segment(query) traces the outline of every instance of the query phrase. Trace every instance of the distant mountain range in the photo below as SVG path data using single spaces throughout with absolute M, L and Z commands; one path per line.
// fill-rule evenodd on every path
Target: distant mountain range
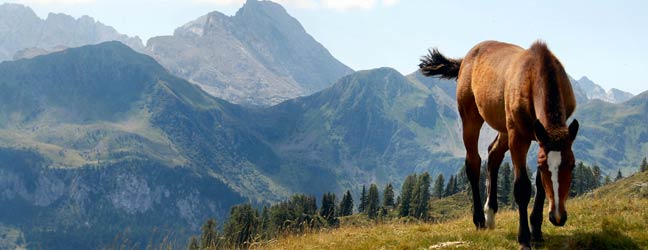
M 46 19 L 42 19 L 36 15 L 31 8 L 18 4 L 5 3 L 0 5 L 0 34 L 2 34 L 0 41 L 0 61 L 12 60 L 16 52 L 26 49 L 49 51 L 56 47 L 76 47 L 89 44 L 95 44 L 107 41 L 116 40 L 127 44 L 133 48 L 140 51 L 144 48 L 141 40 L 137 37 L 129 37 L 119 33 L 111 27 L 95 21 L 93 18 L 86 16 L 76 19 L 67 15 L 50 13 Z
M 173 73 L 199 85 L 210 94 L 234 103 L 261 105 L 271 105 L 293 98 L 310 94 L 328 87 L 337 79 L 354 71 L 333 57 L 325 48 L 306 32 L 299 22 L 288 14 L 281 5 L 268 1 L 249 0 L 235 15 L 230 17 L 218 12 L 212 12 L 184 25 L 176 30 L 173 36 L 152 37 L 147 43 L 148 52 Z
M 6 38 L 0 41 L 0 61 L 30 58 L 68 48 L 114 40 L 121 41 L 135 50 L 149 54 L 174 74 L 197 84 L 210 94 L 233 103 L 264 106 L 276 104 L 286 100 L 311 94 L 327 87 L 341 77 L 354 71 L 333 57 L 326 49 L 307 33 L 298 21 L 292 17 L 278 4 L 268 1 L 248 0 L 236 14 L 230 17 L 215 11 L 177 28 L 172 36 L 152 37 L 144 48 L 140 39 L 120 34 L 114 29 L 86 16 L 76 19 L 68 15 L 51 13 L 45 20 L 41 19 L 27 6 L 7 3 L 0 5 L 0 31 Z M 589 100 L 598 99 L 613 103 L 621 103 L 631 98 L 633 94 L 614 88 L 606 91 L 585 76 L 578 80 L 572 79 L 579 100 L 583 103 Z
M 633 96 L 632 94 L 615 88 L 605 91 L 601 86 L 596 84 L 586 77 L 585 76 L 580 79 L 576 82 L 589 100 L 597 99 L 612 103 L 621 103 L 626 101 L 632 98 Z

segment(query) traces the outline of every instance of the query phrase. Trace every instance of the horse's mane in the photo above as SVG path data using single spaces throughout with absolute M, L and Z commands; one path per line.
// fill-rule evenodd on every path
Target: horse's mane
M 546 124 L 549 137 L 553 140 L 561 141 L 568 137 L 568 133 L 566 129 L 558 129 L 564 127 L 566 117 L 565 110 L 562 99 L 564 96 L 561 92 L 559 79 L 559 75 L 564 73 L 564 69 L 558 60 L 549 49 L 545 42 L 538 40 L 532 44 L 529 50 L 532 54 L 538 68 L 537 83 L 539 88 L 543 88 L 544 97 L 545 111 L 548 124 Z

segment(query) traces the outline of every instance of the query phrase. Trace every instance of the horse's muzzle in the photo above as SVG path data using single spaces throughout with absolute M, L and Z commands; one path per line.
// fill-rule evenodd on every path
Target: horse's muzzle
M 550 212 L 549 215 L 549 219 L 551 223 L 555 226 L 564 226 L 567 220 L 567 213 L 568 212 L 564 211 L 559 218 L 556 218 L 553 212 Z

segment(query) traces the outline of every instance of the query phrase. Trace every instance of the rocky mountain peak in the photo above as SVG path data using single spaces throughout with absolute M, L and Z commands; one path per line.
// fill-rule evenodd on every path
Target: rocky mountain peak
M 235 103 L 258 105 L 272 105 L 293 98 L 310 94 L 328 87 L 336 80 L 354 71 L 333 57 L 326 48 L 309 35 L 297 20 L 289 15 L 281 5 L 268 1 L 247 1 L 234 16 L 227 16 L 218 12 L 211 12 L 176 29 L 173 36 L 164 36 L 151 38 L 146 45 L 151 55 L 172 72 L 199 85 L 210 94 Z

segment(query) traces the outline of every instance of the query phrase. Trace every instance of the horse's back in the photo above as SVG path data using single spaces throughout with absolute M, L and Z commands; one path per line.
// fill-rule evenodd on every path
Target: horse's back
M 471 49 L 463 60 L 458 78 L 457 93 L 457 97 L 459 106 L 476 105 L 480 116 L 493 128 L 506 134 L 505 90 L 507 73 L 511 66 L 525 50 L 519 46 L 495 41 L 486 41 L 478 44 Z M 470 107 L 464 107 L 465 110 Z

